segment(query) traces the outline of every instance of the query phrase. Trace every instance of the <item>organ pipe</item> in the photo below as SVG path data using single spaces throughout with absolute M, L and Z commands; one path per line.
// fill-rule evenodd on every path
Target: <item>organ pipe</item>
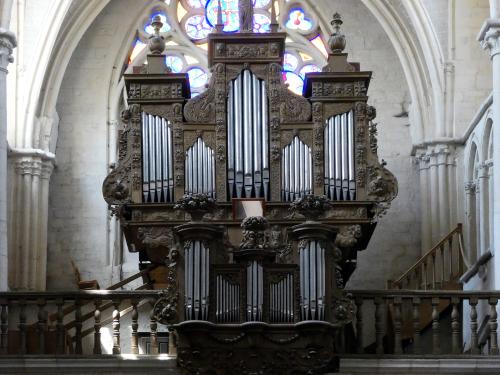
M 222 275 L 220 274 L 216 276 L 216 321 L 219 323 L 226 323 L 239 322 L 240 318 L 240 285 L 239 285 L 228 280 Z
M 261 264 L 256 261 L 251 261 L 247 266 L 247 321 L 262 321 L 263 303 L 263 268 Z
M 294 320 L 293 280 L 293 274 L 289 273 L 276 283 L 271 282 L 269 285 L 270 291 L 269 295 L 270 301 L 270 321 L 274 323 L 286 323 L 293 322 Z
M 190 242 L 185 251 L 185 312 L 186 320 L 208 320 L 209 290 L 209 270 L 210 266 L 209 259 L 209 249 L 205 247 L 201 241 L 196 240 Z
M 186 151 L 185 168 L 185 174 L 186 178 L 185 183 L 185 193 L 190 194 L 203 193 L 215 198 L 215 158 L 214 151 L 209 147 L 205 143 L 201 138 L 198 138 L 194 144 Z
M 324 156 L 325 174 L 324 178 L 325 188 L 325 194 L 332 200 L 355 200 L 356 196 L 356 188 L 354 150 L 354 126 L 353 111 L 351 111 L 331 117 L 326 123 L 324 135 Z
M 268 131 L 267 96 L 264 82 L 260 80 L 248 70 L 246 70 L 231 82 L 228 103 L 228 189 L 230 197 L 246 198 L 259 197 L 269 198 L 269 186 Z
M 173 189 L 174 188 L 172 131 L 169 121 L 163 118 L 142 112 L 142 165 L 143 174 L 142 178 L 143 184 L 143 201 L 160 203 L 163 202 L 173 202 L 174 198 Z
M 310 147 L 305 144 L 296 136 L 295 136 L 291 143 L 283 148 L 282 153 L 282 201 L 292 201 L 308 194 L 312 194 L 312 156 Z
M 309 240 L 304 247 L 299 250 L 300 274 L 301 316 L 302 320 L 324 320 L 325 306 L 325 296 L 326 292 L 325 285 L 325 249 L 320 245 L 319 241 L 313 240 Z

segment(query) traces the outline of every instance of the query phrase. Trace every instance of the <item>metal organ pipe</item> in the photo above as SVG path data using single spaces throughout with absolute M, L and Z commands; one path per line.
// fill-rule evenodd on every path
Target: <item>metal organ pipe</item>
M 174 184 L 173 169 L 173 162 L 172 131 L 169 121 L 161 117 L 142 112 L 142 169 L 143 173 L 142 177 L 143 185 L 143 201 L 156 203 L 167 202 L 171 202 L 174 200 L 173 189 Z
M 263 266 L 256 261 L 251 261 L 247 266 L 247 321 L 262 321 L 263 303 Z
M 325 184 L 325 194 L 332 200 L 356 200 L 356 186 L 355 171 L 354 150 L 355 144 L 353 111 L 351 111 L 331 117 L 326 124 L 324 134 L 324 167 L 325 174 L 324 178 Z
M 282 201 L 293 201 L 305 195 L 312 193 L 312 158 L 311 149 L 296 136 L 295 136 L 291 143 L 285 147 L 282 151 Z
M 289 273 L 278 281 L 279 282 L 269 284 L 270 292 L 270 321 L 273 323 L 288 323 L 294 321 L 293 294 L 293 274 Z
M 325 303 L 325 249 L 321 247 L 319 241 L 309 240 L 305 246 L 299 250 L 300 283 L 301 315 L 301 320 L 324 320 Z
M 209 249 L 205 247 L 201 241 L 196 240 L 191 242 L 185 251 L 185 311 L 186 320 L 208 320 L 209 300 L 209 271 L 210 267 L 209 260 Z
M 244 70 L 231 84 L 228 102 L 228 185 L 229 196 L 241 198 L 260 197 L 269 198 L 269 188 L 268 129 L 267 98 L 265 83 L 248 70 Z
M 215 157 L 214 152 L 211 148 L 207 146 L 201 138 L 198 138 L 194 144 L 186 151 L 185 170 L 186 179 L 185 184 L 185 193 L 190 194 L 203 193 L 215 198 L 215 180 L 214 175 Z

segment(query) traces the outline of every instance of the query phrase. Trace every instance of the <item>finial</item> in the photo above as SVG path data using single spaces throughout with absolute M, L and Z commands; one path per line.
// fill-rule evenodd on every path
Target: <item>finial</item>
M 156 15 L 153 19 L 151 24 L 154 29 L 154 35 L 150 36 L 148 45 L 151 53 L 155 55 L 161 55 L 165 48 L 165 42 L 164 37 L 160 35 L 160 31 L 163 26 L 160 15 Z
M 341 53 L 345 48 L 346 44 L 346 40 L 345 35 L 341 34 L 340 28 L 343 23 L 340 13 L 336 13 L 333 15 L 333 19 L 331 22 L 332 27 L 333 25 L 334 31 L 329 40 L 328 43 L 332 52 L 335 53 Z
M 278 25 L 276 12 L 275 1 L 273 0 L 271 3 L 271 16 L 270 31 L 273 32 L 273 33 L 278 31 L 278 29 L 279 25 Z
M 217 22 L 215 26 L 216 31 L 218 32 L 222 32 L 224 27 L 224 24 L 222 18 L 222 9 L 221 2 L 222 1 L 218 0 L 217 11 Z
M 253 32 L 253 17 L 254 13 L 253 0 L 239 0 L 238 4 L 239 6 L 239 20 L 240 32 Z

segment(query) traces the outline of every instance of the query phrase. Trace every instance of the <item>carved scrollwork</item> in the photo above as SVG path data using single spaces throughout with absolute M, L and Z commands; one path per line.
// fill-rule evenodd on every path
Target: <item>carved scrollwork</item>
M 362 236 L 362 229 L 360 225 L 350 225 L 352 226 L 343 227 L 338 233 L 336 238 L 335 245 L 344 248 L 351 248 L 355 246 L 357 242 Z
M 157 321 L 162 324 L 167 325 L 172 324 L 176 322 L 178 318 L 177 308 L 178 302 L 178 293 L 172 288 L 168 288 L 167 290 L 161 291 L 158 295 L 159 297 L 155 304 L 153 308 L 153 314 Z
M 332 303 L 333 307 L 332 310 L 333 322 L 341 325 L 345 325 L 352 322 L 355 316 L 355 304 L 353 300 L 351 295 L 347 294 L 343 294 L 339 299 L 336 295 L 333 299 Z
M 215 107 L 215 91 L 216 91 L 213 81 L 215 76 L 212 76 L 208 89 L 197 96 L 189 100 L 186 104 L 184 108 L 184 115 L 189 122 L 198 123 L 215 123 L 216 118 Z
M 280 98 L 281 102 L 280 107 L 280 113 L 282 122 L 291 122 L 289 123 L 298 122 L 309 121 L 311 117 L 311 105 L 309 101 L 305 98 L 294 94 L 289 90 L 285 87 L 282 87 L 281 92 Z
M 398 190 L 398 186 L 397 181 L 393 174 L 384 166 L 384 163 L 378 163 L 374 166 L 370 166 L 367 168 L 369 181 L 367 187 L 368 197 L 376 201 L 382 202 L 390 202 L 397 196 Z
M 268 237 L 265 232 L 268 226 L 268 221 L 264 217 L 256 216 L 252 216 L 247 218 L 242 222 L 241 226 L 243 229 L 243 237 L 239 247 L 242 249 L 261 249 L 268 248 Z

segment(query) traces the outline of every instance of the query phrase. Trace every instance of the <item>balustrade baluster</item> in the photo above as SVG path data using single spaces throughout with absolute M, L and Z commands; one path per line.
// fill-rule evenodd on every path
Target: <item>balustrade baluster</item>
M 37 302 L 38 308 L 38 312 L 37 316 L 38 320 L 37 322 L 38 340 L 38 354 L 45 354 L 45 335 L 47 324 L 47 319 L 45 309 L 46 301 L 43 299 L 38 299 Z
M 19 324 L 20 346 L 20 354 L 22 355 L 27 354 L 27 349 L 26 328 L 26 300 L 22 299 L 19 302 Z
M 438 308 L 439 302 L 439 298 L 432 298 L 432 344 L 433 342 L 432 348 L 433 354 L 439 354 L 440 350 L 439 331 L 439 313 Z
M 102 301 L 97 299 L 94 303 L 95 308 L 94 313 L 94 341 L 93 354 L 98 355 L 102 354 L 101 343 L 101 335 L 100 331 L 101 327 L 101 305 Z
M 401 320 L 402 316 L 401 309 L 402 301 L 401 297 L 396 297 L 393 302 L 394 306 L 394 337 L 395 343 L 394 354 L 402 354 L 403 350 L 402 349 L 402 334 L 401 336 L 402 322 Z
M 363 340 L 363 322 L 362 311 L 363 299 L 361 298 L 356 298 L 355 302 L 356 306 L 356 329 L 357 341 L 356 339 L 357 345 L 357 353 L 361 355 L 364 351 Z
M 5 299 L 0 299 L 0 306 L 1 310 L 0 315 L 0 354 L 4 355 L 8 354 L 8 301 Z
M 75 354 L 79 355 L 83 353 L 82 342 L 82 316 L 81 309 L 82 301 L 76 298 L 75 303 Z
M 56 299 L 57 312 L 56 333 L 57 337 L 56 346 L 56 354 L 65 354 L 65 339 L 66 337 L 65 332 L 64 321 L 63 323 L 64 315 L 63 309 L 64 301 L 62 298 Z
M 120 313 L 119 308 L 121 301 L 119 300 L 112 300 L 114 308 L 112 316 L 113 322 L 112 320 L 113 340 L 113 346 L 112 353 L 115 354 L 120 354 L 121 352 L 120 341 Z
M 460 301 L 458 297 L 453 297 L 451 301 L 452 303 L 451 325 L 452 333 L 452 354 L 460 354 L 460 341 L 461 343 L 460 334 L 460 330 L 459 313 L 458 306 Z
M 383 314 L 382 305 L 383 301 L 381 297 L 377 297 L 374 301 L 375 305 L 375 320 L 376 342 L 376 354 L 384 354 L 383 339 L 384 332 L 383 331 L 384 327 L 383 322 Z
M 420 303 L 421 301 L 419 297 L 414 297 L 412 301 L 413 311 L 412 317 L 413 319 L 413 328 L 414 332 L 413 337 L 413 354 L 420 354 L 421 350 L 420 335 L 421 335 L 420 320 Z
M 471 310 L 470 314 L 471 328 L 471 354 L 479 354 L 478 333 L 477 311 L 476 307 L 478 303 L 478 299 L 475 297 L 471 297 L 469 301 L 469 303 Z
M 497 298 L 489 298 L 490 312 L 490 318 L 489 322 L 490 332 L 490 355 L 498 355 L 499 353 L 497 334 L 497 330 L 498 326 L 497 321 L 497 312 L 496 308 L 498 300 Z
M 157 322 L 155 314 L 154 316 L 154 311 L 151 312 L 150 321 L 150 353 L 148 354 L 158 354 L 158 350 L 157 331 Z
M 418 267 L 414 269 L 415 285 L 414 289 L 417 290 L 419 289 L 419 286 L 421 282 L 419 273 L 419 269 Z
M 131 341 L 131 350 L 132 354 L 139 354 L 138 343 L 138 311 L 137 306 L 138 302 L 137 300 L 133 300 L 131 301 L 132 309 L 132 322 L 131 326 L 132 330 Z

